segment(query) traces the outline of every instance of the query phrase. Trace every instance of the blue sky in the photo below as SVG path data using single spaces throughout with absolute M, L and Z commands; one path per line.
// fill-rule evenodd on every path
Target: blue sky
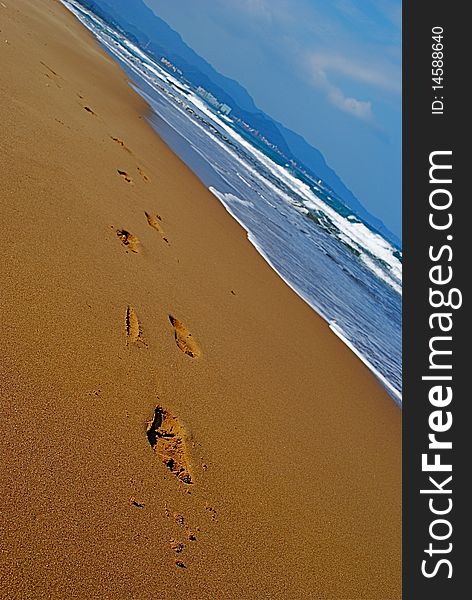
M 304 137 L 322 152 L 329 163 L 369 211 L 381 218 L 392 231 L 401 236 L 401 0 L 207 0 L 178 0 L 144 0 L 155 13 L 169 23 L 191 47 L 222 73 L 238 81 L 245 86 L 260 108 Z

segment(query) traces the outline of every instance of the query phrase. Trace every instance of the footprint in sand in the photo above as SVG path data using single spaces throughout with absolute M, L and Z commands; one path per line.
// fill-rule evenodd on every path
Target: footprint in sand
M 188 453 L 186 443 L 187 436 L 184 428 L 176 417 L 160 406 L 156 406 L 153 417 L 147 422 L 146 433 L 149 443 L 153 450 L 164 465 L 182 482 L 186 484 L 192 484 L 193 482 L 189 466 Z
M 123 180 L 129 184 L 133 184 L 133 180 L 131 176 L 125 171 L 123 170 L 117 169 L 117 173 L 123 178 Z
M 179 542 L 172 538 L 170 541 L 170 546 L 172 550 L 178 554 L 182 553 L 185 548 L 185 545 L 181 542 Z
M 150 180 L 149 178 L 141 167 L 137 166 L 137 170 L 138 172 L 141 176 L 145 182 L 149 182 Z
M 183 515 L 177 512 L 174 512 L 172 515 L 174 522 L 180 527 L 185 528 L 186 526 L 185 519 Z
M 110 136 L 113 141 L 119 145 L 125 150 L 129 153 L 132 154 L 131 150 L 125 145 L 124 141 L 119 138 L 111 136 Z
M 95 116 L 96 116 L 96 114 L 91 108 L 87 106 L 83 106 L 84 110 L 85 110 L 91 114 Z
M 136 500 L 135 498 L 131 497 L 130 500 L 130 505 L 131 505 L 138 508 L 144 508 L 145 506 L 145 504 Z
M 185 530 L 185 533 L 187 540 L 195 542 L 197 539 L 197 533 L 200 533 L 200 527 L 196 526 L 193 530 L 186 522 L 184 517 L 181 513 L 175 512 L 171 515 L 169 508 L 166 503 L 165 508 L 165 514 L 167 518 L 172 518 L 175 523 L 181 528 Z
M 123 245 L 134 253 L 138 253 L 140 246 L 139 240 L 132 234 L 124 229 L 120 231 L 120 229 L 116 231 L 117 236 L 120 240 Z
M 174 329 L 174 335 L 177 346 L 185 354 L 193 358 L 198 358 L 201 354 L 201 350 L 199 346 L 183 323 L 178 320 L 171 315 L 169 315 L 169 319 Z
M 132 306 L 128 306 L 125 317 L 125 328 L 127 339 L 127 346 L 134 344 L 140 346 L 148 347 L 143 338 L 142 328 L 138 318 L 136 312 Z
M 205 502 L 205 510 L 209 512 L 212 522 L 217 520 L 217 514 L 216 510 L 212 507 L 210 506 L 208 502 Z
M 169 244 L 169 242 L 163 231 L 160 221 L 162 221 L 161 217 L 158 215 L 154 216 L 150 214 L 145 211 L 145 215 L 147 219 L 149 225 L 159 233 L 164 241 L 168 244 Z

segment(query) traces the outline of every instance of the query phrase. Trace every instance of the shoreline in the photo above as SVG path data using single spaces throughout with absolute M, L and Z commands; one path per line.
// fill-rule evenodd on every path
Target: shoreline
M 401 413 L 375 379 L 313 309 L 283 282 L 249 242 L 244 229 L 162 141 L 145 120 L 146 104 L 130 87 L 126 76 L 60 2 L 51 0 L 21 0 L 0 10 L 6 67 L 0 75 L 5 130 L 2 152 L 3 172 L 7 174 L 1 209 L 7 223 L 1 308 L 5 326 L 4 374 L 1 379 L 4 507 L 1 576 L 8 598 L 220 598 L 318 598 L 338 600 L 397 600 L 401 595 Z M 176 432 L 179 444 L 150 447 L 149 427 L 164 441 L 166 426 Z M 191 473 L 191 485 L 175 473 Z

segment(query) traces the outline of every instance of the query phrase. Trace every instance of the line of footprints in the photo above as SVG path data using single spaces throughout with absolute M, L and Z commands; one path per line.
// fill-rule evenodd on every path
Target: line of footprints
M 188 436 L 184 427 L 176 416 L 161 405 L 157 405 L 152 415 L 145 424 L 145 434 L 154 453 L 165 466 L 186 488 L 186 493 L 191 493 L 189 488 L 195 481 L 190 464 L 190 455 L 188 449 Z M 185 325 L 173 316 L 169 314 L 169 320 L 174 330 L 175 345 L 185 354 L 194 360 L 201 356 L 201 349 Z M 132 306 L 128 306 L 125 313 L 126 346 L 148 347 L 136 311 Z M 182 514 L 175 512 L 171 513 L 166 503 L 164 513 L 185 536 L 185 542 L 196 542 L 200 527 L 191 528 Z M 127 252 L 138 253 L 142 250 L 137 237 L 125 229 L 117 229 L 115 234 Z M 187 544 L 174 538 L 170 538 L 170 548 L 174 555 L 176 568 L 186 569 L 187 565 L 183 559 Z M 158 214 L 143 213 L 149 226 L 157 232 L 165 243 L 170 244 L 162 226 L 162 219 Z M 40 62 L 45 69 L 44 76 L 50 80 L 55 82 L 58 88 L 62 88 L 63 78 L 46 63 Z M 117 169 L 117 174 L 128 186 L 134 186 L 134 178 L 124 169 Z M 77 93 L 80 105 L 93 118 L 100 118 L 90 106 L 84 104 L 85 100 L 83 94 Z M 110 135 L 111 140 L 128 153 L 135 156 L 122 139 Z M 217 515 L 215 509 L 205 502 L 205 511 L 212 522 L 217 522 Z M 133 497 L 129 499 L 131 506 L 141 509 L 145 508 L 145 504 Z M 150 179 L 141 166 L 136 165 L 137 173 L 148 184 Z M 55 119 L 60 125 L 65 125 L 63 121 Z M 207 471 L 207 465 L 202 463 L 203 470 Z
M 154 453 L 167 469 L 187 488 L 185 492 L 190 493 L 190 486 L 194 484 L 195 480 L 190 462 L 189 445 L 187 433 L 185 428 L 176 416 L 159 403 L 155 408 L 153 414 L 146 422 L 145 431 L 148 442 Z M 199 527 L 191 528 L 183 515 L 177 512 L 171 514 L 166 503 L 165 508 L 165 515 L 178 529 L 177 535 L 169 539 L 169 547 L 173 554 L 175 567 L 180 570 L 188 568 L 185 558 L 188 543 L 196 541 L 200 531 Z M 199 346 L 183 323 L 169 314 L 169 320 L 174 330 L 175 343 L 181 352 L 193 359 L 197 358 L 202 354 Z M 147 348 L 140 322 L 134 308 L 128 305 L 125 315 L 126 346 L 134 345 Z M 204 508 L 207 515 L 213 523 L 217 521 L 216 511 L 206 502 Z M 144 508 L 144 504 L 134 498 L 130 498 L 131 505 L 140 508 Z M 207 465 L 202 462 L 202 470 L 207 471 Z
M 147 420 L 145 428 L 147 439 L 155 455 L 182 484 L 189 486 L 195 482 L 190 464 L 187 433 L 177 417 L 160 404 L 155 407 L 153 415 Z M 165 516 L 172 521 L 185 536 L 185 541 L 178 540 L 177 536 L 170 539 L 169 546 L 174 555 L 174 562 L 177 569 L 187 569 L 184 559 L 187 542 L 196 542 L 200 527 L 190 528 L 182 514 L 176 512 L 171 513 L 166 504 L 165 509 Z M 201 348 L 183 322 L 169 314 L 169 321 L 173 328 L 175 343 L 181 352 L 192 359 L 201 357 Z M 128 306 L 125 313 L 126 346 L 149 347 L 144 337 L 142 327 L 134 307 Z M 126 250 L 135 253 L 140 253 L 140 243 L 137 237 L 125 229 L 116 229 L 116 235 Z M 163 241 L 169 244 L 162 225 L 162 219 L 158 214 L 143 213 L 149 226 L 159 233 Z M 212 522 L 216 522 L 216 512 L 207 502 L 204 508 Z M 126 171 L 117 170 L 118 175 L 128 184 L 134 183 L 131 177 Z M 144 508 L 144 504 L 131 497 L 130 504 L 138 508 Z M 131 152 L 119 138 L 111 138 L 129 152 Z M 150 180 L 138 166 L 138 171 L 145 180 Z M 207 471 L 207 464 L 202 464 L 203 470 Z M 187 494 L 191 491 L 187 488 Z
M 139 240 L 134 234 L 124 229 L 117 229 L 116 232 L 117 237 L 125 248 L 133 253 L 139 253 L 141 248 Z M 151 215 L 145 211 L 145 216 L 150 227 L 156 230 L 161 236 L 164 242 L 169 243 L 168 239 L 165 234 L 161 224 L 162 218 L 158 215 Z

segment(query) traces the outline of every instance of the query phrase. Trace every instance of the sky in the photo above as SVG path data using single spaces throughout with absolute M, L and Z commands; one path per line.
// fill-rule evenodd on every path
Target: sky
M 367 209 L 401 238 L 401 0 L 197 0 L 144 0 L 147 5 L 181 35 L 185 42 L 223 74 L 238 81 L 248 90 L 259 108 L 299 134 L 323 153 L 327 161 Z

